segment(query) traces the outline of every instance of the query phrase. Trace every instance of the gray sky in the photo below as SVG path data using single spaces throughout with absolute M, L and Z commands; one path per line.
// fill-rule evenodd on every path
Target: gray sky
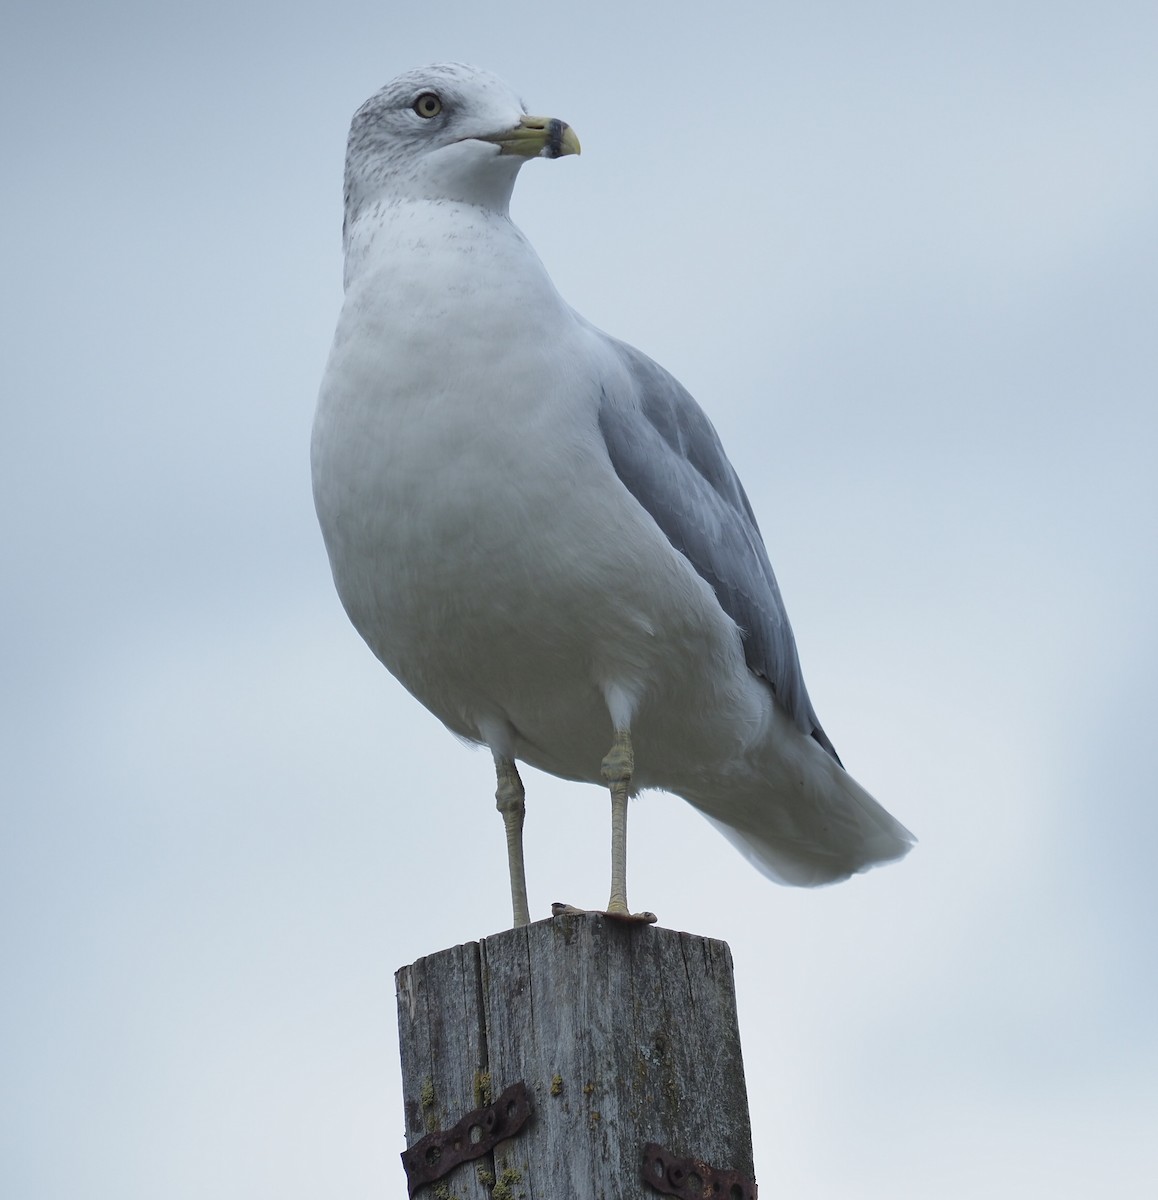
M 314 399 L 340 302 L 341 168 L 350 113 L 399 70 L 449 57 L 491 68 L 582 137 L 584 156 L 525 168 L 512 209 L 565 295 L 583 314 L 669 367 L 708 409 L 751 495 L 785 595 L 820 718 L 855 775 L 922 840 L 905 863 L 818 893 L 775 888 L 678 800 L 650 793 L 631 810 L 630 895 L 669 926 L 727 939 L 734 953 L 760 1183 L 773 1195 L 823 1199 L 1132 1196 L 1154 1174 L 1158 1120 L 1158 896 L 1154 783 L 1158 473 L 1158 11 L 1152 3 L 612 4 L 364 5 L 24 4 L 8 11 L 0 39 L 3 562 L 0 859 L 0 1193 L 15 1200 L 376 1197 L 403 1192 L 393 970 L 509 923 L 505 862 L 488 755 L 463 749 L 373 661 L 335 600 L 309 494 L 307 444 Z M 593 906 L 606 899 L 607 803 L 602 793 L 527 773 L 529 886 L 536 917 L 556 898 Z

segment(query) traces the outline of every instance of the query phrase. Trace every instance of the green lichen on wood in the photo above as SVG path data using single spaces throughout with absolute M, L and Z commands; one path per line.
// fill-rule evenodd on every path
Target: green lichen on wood
M 551 1080 L 550 1093 L 551 1097 L 559 1097 L 563 1092 L 563 1080 L 561 1074 L 556 1073 Z
M 476 1176 L 481 1186 L 485 1188 L 493 1187 L 495 1183 L 495 1177 L 493 1172 L 485 1163 L 481 1163 L 476 1166 Z
M 493 1200 L 517 1200 L 525 1195 L 522 1191 L 516 1193 L 514 1189 L 524 1180 L 521 1172 L 504 1164 L 504 1168 L 493 1190 L 492 1195 Z
M 479 1070 L 474 1075 L 474 1091 L 475 1107 L 480 1108 L 490 1105 L 493 1101 L 492 1077 L 489 1072 Z
M 435 1132 L 439 1129 L 439 1122 L 435 1111 L 436 1099 L 433 1078 L 428 1076 L 423 1080 L 420 1090 L 419 1097 L 420 1105 L 423 1111 L 423 1120 L 425 1128 L 428 1133 Z

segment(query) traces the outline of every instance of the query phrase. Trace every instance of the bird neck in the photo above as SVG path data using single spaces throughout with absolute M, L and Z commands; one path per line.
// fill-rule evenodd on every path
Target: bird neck
M 444 199 L 436 202 L 396 199 L 366 205 L 344 231 L 345 255 L 345 285 L 348 291 L 357 279 L 385 271 L 402 287 L 425 287 L 437 279 L 443 287 L 451 280 L 494 274 L 522 274 L 528 267 L 533 275 L 545 274 L 534 251 L 507 215 L 479 205 Z

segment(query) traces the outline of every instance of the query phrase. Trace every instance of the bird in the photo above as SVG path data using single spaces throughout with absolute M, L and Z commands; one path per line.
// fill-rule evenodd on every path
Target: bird
M 645 788 L 667 791 L 692 804 L 769 879 L 796 887 L 833 883 L 905 855 L 916 839 L 845 771 L 809 700 L 792 631 L 752 506 L 707 415 L 674 377 L 638 350 L 596 328 L 566 303 L 508 210 L 517 174 L 531 158 L 557 159 L 580 154 L 579 137 L 563 120 L 530 115 L 516 93 L 488 70 L 441 62 L 401 74 L 369 98 L 351 119 L 344 178 L 344 299 L 322 381 L 310 442 L 315 506 L 338 596 L 358 634 L 401 684 L 459 738 L 489 748 L 495 767 L 497 807 L 503 818 L 514 925 L 530 922 L 522 841 L 526 804 L 518 764 L 608 789 L 611 803 L 611 885 L 606 914 L 628 921 L 656 919 L 627 905 L 627 801 Z

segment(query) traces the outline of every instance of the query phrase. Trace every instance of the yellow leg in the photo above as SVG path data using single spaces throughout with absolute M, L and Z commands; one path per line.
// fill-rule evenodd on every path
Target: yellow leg
M 504 820 L 507 848 L 514 926 L 528 925 L 530 921 L 525 875 L 522 838 L 525 810 L 525 792 L 514 761 L 510 759 L 495 757 L 497 779 L 496 800 L 498 809 Z
M 611 841 L 611 889 L 607 912 L 619 915 L 629 915 L 626 893 L 626 854 L 628 794 L 634 766 L 633 750 L 629 731 L 617 730 L 612 748 L 602 762 L 601 774 L 610 789 L 612 806 Z

